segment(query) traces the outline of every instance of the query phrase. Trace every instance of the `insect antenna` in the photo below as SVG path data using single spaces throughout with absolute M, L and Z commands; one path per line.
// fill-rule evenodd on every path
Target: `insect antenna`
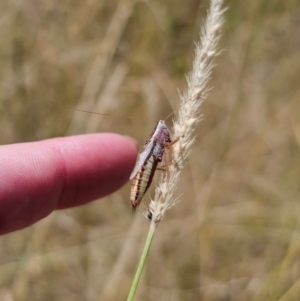
M 171 112 L 164 120 L 165 121 L 169 118 L 174 114 L 175 114 L 175 110 Z
M 185 102 L 182 102 L 176 110 L 174 110 L 168 115 L 167 116 L 165 119 L 162 119 L 165 121 L 169 118 L 174 114 L 176 114 L 174 113 L 180 109 L 178 108 L 180 108 L 187 103 L 188 103 L 189 99 Z
M 158 121 L 154 120 L 148 118 L 144 116 L 136 116 L 128 115 L 112 114 L 106 113 L 94 112 L 92 111 L 75 108 L 67 105 L 61 105 L 71 110 L 77 111 L 85 113 L 100 115 L 104 116 L 113 117 L 129 118 L 131 119 L 146 120 L 153 121 L 157 122 Z
M 155 121 L 143 116 L 121 115 L 117 114 L 102 113 L 98 112 L 96 112 L 85 110 L 69 107 L 69 109 L 70 109 L 81 112 L 86 113 L 101 115 L 111 117 L 116 117 L 127 118 L 143 120 L 148 120 Z

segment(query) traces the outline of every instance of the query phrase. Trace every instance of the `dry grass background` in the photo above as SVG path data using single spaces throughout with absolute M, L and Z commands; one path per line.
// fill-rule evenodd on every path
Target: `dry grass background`
M 211 84 L 214 88 L 202 108 L 204 118 L 197 128 L 197 140 L 178 190 L 182 195 L 180 203 L 170 210 L 158 229 L 136 300 L 194 300 L 217 301 L 299 300 L 300 292 L 300 155 L 300 86 L 300 5 L 298 0 L 259 0 L 245 1 L 229 0 L 221 46 L 224 50 L 218 59 Z M 153 119 L 163 118 L 175 107 L 179 98 L 176 88 L 185 88 L 185 75 L 190 69 L 195 41 L 209 5 L 208 0 L 140 1 L 131 0 L 113 1 L 94 0 L 80 1 L 32 1 L 0 1 L 0 97 L 1 115 L 0 140 L 2 144 L 37 140 L 60 136 L 100 131 L 111 131 L 133 136 L 142 144 L 155 123 L 85 114 L 66 109 L 63 104 L 101 112 L 147 116 Z M 34 226 L 0 238 L 0 301 L 23 300 L 125 300 L 148 228 L 148 223 L 139 212 L 133 216 L 129 207 L 129 185 L 107 198 L 80 208 L 56 212 Z

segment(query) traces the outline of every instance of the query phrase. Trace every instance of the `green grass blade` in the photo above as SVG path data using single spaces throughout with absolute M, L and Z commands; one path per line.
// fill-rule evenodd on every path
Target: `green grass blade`
M 156 224 L 153 222 L 151 222 L 145 245 L 141 256 L 133 282 L 128 296 L 127 301 L 132 301 L 135 295 L 137 288 L 142 272 L 150 247 L 151 243 L 153 239 L 156 227 Z

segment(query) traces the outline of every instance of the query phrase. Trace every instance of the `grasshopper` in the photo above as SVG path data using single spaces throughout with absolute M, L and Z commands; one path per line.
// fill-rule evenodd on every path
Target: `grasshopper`
M 162 162 L 165 154 L 165 148 L 170 148 L 171 145 L 178 141 L 178 139 L 171 140 L 171 135 L 169 130 L 165 123 L 165 120 L 160 120 L 157 124 L 152 133 L 141 150 L 139 154 L 134 168 L 129 179 L 133 181 L 131 185 L 130 199 L 132 207 L 132 211 L 134 212 L 141 202 L 142 199 L 152 182 L 153 177 L 156 170 L 159 162 Z

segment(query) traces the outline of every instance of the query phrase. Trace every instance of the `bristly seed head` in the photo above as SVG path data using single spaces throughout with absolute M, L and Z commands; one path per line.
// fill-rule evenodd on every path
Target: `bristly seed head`
M 179 140 L 171 146 L 171 159 L 167 165 L 166 172 L 162 173 L 160 181 L 155 191 L 154 200 L 150 201 L 148 208 L 145 214 L 148 219 L 157 224 L 163 217 L 167 209 L 173 206 L 177 201 L 173 196 L 176 186 L 180 176 L 180 172 L 184 165 L 185 160 L 190 152 L 190 148 L 194 141 L 193 133 L 195 125 L 200 121 L 202 115 L 200 114 L 199 109 L 203 101 L 207 96 L 209 90 L 208 86 L 208 82 L 211 76 L 212 69 L 214 66 L 212 62 L 214 57 L 219 54 L 216 50 L 217 43 L 220 37 L 219 30 L 223 23 L 223 15 L 226 9 L 222 9 L 223 0 L 211 0 L 211 5 L 204 25 L 200 32 L 200 43 L 195 43 L 195 56 L 191 73 L 187 76 L 187 88 L 181 96 L 179 110 L 177 116 L 173 122 L 174 137 Z

